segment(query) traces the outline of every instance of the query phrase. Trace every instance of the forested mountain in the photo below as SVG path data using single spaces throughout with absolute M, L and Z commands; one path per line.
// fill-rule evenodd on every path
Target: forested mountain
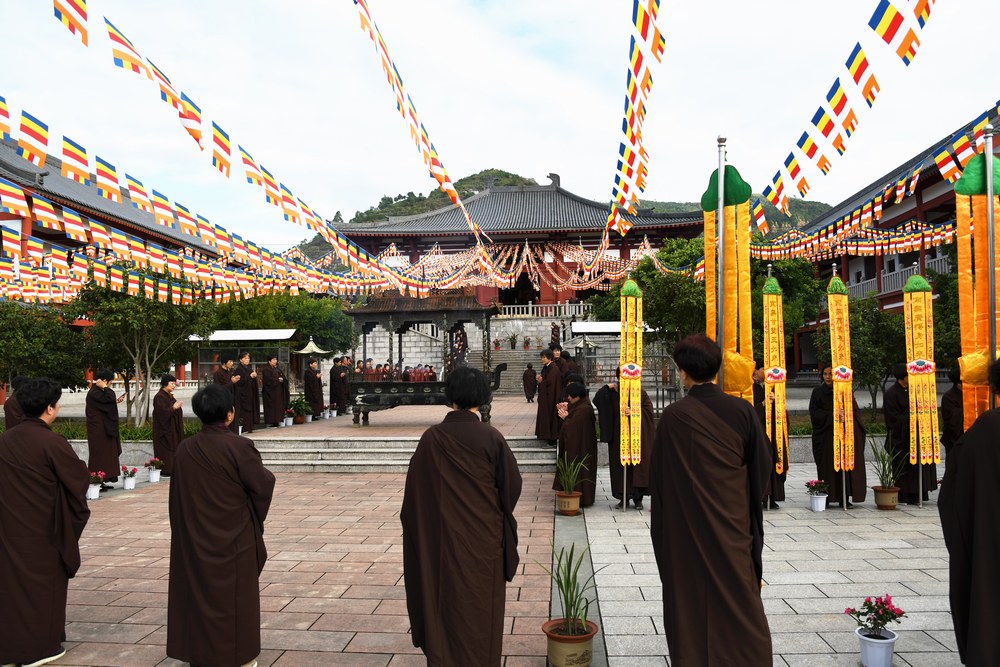
M 777 209 L 756 193 L 752 198 L 760 198 L 765 210 L 765 215 L 773 236 L 778 232 L 785 231 L 793 227 L 801 227 L 830 209 L 830 205 L 824 203 L 794 198 L 789 199 L 790 216 L 779 213 Z M 653 212 L 674 213 L 680 213 L 700 210 L 700 204 L 696 202 L 662 202 L 651 200 L 644 200 L 642 204 L 644 209 L 652 208 Z

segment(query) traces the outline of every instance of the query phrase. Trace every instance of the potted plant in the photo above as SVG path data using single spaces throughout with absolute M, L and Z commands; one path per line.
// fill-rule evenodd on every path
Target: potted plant
M 894 645 L 899 635 L 885 626 L 891 622 L 899 623 L 901 618 L 905 615 L 904 611 L 893 604 L 891 596 L 887 593 L 884 597 L 865 598 L 860 610 L 848 607 L 844 613 L 854 618 L 858 625 L 855 631 L 860 641 L 861 662 L 866 667 L 892 667 Z
M 149 483 L 158 483 L 160 480 L 161 470 L 163 465 L 161 460 L 155 457 L 148 460 L 143 466 L 149 471 Z
M 294 410 L 290 407 L 285 410 L 285 416 L 283 421 L 279 423 L 279 426 L 283 427 L 292 425 L 295 414 Z
M 133 467 L 131 469 L 124 465 L 121 465 L 121 475 L 123 479 L 123 486 L 124 490 L 131 490 L 135 488 L 136 480 L 137 468 Z
M 556 588 L 563 616 L 543 623 L 542 630 L 547 638 L 547 655 L 549 663 L 554 667 L 585 666 L 591 663 L 594 637 L 599 627 L 588 619 L 590 603 L 587 592 L 595 587 L 594 580 L 597 570 L 585 580 L 580 580 L 579 571 L 588 552 L 585 548 L 576 557 L 574 544 L 567 550 L 564 546 L 554 553 L 552 570 L 542 566 L 550 576 Z
M 501 340 L 500 338 L 496 338 L 492 341 L 495 350 L 499 351 L 501 346 Z
M 565 453 L 563 457 L 556 460 L 556 477 L 562 489 L 561 491 L 556 491 L 557 507 L 560 514 L 567 516 L 576 516 L 579 511 L 582 492 L 576 490 L 582 471 L 588 468 L 586 463 L 590 455 L 586 455 L 580 460 L 574 459 L 570 461 Z
M 810 501 L 810 509 L 815 512 L 825 511 L 829 489 L 829 485 L 822 480 L 810 480 L 805 483 Z
M 517 332 L 511 332 L 508 336 L 508 340 L 510 345 L 510 349 L 512 350 L 516 349 L 516 347 L 518 336 Z
M 293 424 L 303 424 L 306 420 L 307 414 L 310 409 L 310 407 L 303 394 L 299 394 L 289 402 L 289 408 L 293 414 Z
M 525 350 L 529 350 L 530 348 L 531 341 L 531 337 L 529 336 L 525 336 L 523 340 L 523 347 Z
M 85 497 L 89 500 L 97 500 L 100 496 L 101 486 L 104 482 L 106 475 L 103 471 L 90 471 L 89 486 Z
M 873 456 L 873 466 L 880 485 L 872 487 L 875 495 L 875 502 L 878 509 L 887 510 L 893 510 L 897 508 L 899 489 L 897 482 L 902 473 L 904 463 L 898 460 L 894 453 L 883 445 L 878 445 L 875 439 L 870 439 Z M 886 434 L 886 441 L 890 442 L 891 434 Z

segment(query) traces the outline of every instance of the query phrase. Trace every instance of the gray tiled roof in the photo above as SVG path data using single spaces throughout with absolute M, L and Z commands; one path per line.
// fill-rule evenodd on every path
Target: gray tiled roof
M 156 223 L 153 214 L 141 211 L 132 205 L 126 189 L 122 194 L 123 200 L 120 204 L 104 198 L 98 194 L 93 174 L 89 187 L 61 175 L 61 160 L 50 155 L 46 159 L 45 167 L 41 169 L 17 155 L 17 143 L 0 141 L 0 175 L 20 186 L 37 192 L 42 196 L 59 204 L 64 204 L 77 212 L 96 219 L 101 222 L 107 221 L 114 227 L 134 233 L 141 231 L 165 238 L 177 246 L 188 247 L 214 257 L 217 252 L 194 237 L 182 233 L 179 229 L 169 228 Z M 36 185 L 36 175 L 46 172 L 41 185 Z
M 605 226 L 608 205 L 590 200 L 571 193 L 555 184 L 537 186 L 492 186 L 463 201 L 472 218 L 492 237 L 513 234 L 556 232 L 602 232 Z M 464 235 L 470 233 L 468 225 L 458 207 L 450 206 L 415 216 L 392 217 L 384 221 L 336 225 L 338 229 L 348 236 L 415 235 Z M 636 216 L 626 215 L 634 224 L 635 230 L 693 225 L 702 225 L 703 217 L 700 211 L 679 214 L 645 213 Z

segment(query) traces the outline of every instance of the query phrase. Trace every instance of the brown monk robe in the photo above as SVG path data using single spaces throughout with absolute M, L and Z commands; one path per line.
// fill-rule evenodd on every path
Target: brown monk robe
M 17 427 L 0 434 L 0 589 L 4 601 L 0 605 L 0 664 L 30 663 L 61 652 L 60 643 L 64 641 L 68 580 L 76 574 L 81 562 L 78 542 L 90 515 L 85 498 L 89 477 L 85 464 L 78 458 L 66 439 L 50 430 L 47 412 L 54 420 L 57 407 L 35 417 L 28 417 Z M 33 394 L 36 383 L 47 380 L 30 380 L 25 386 L 25 394 Z M 58 402 L 59 386 L 52 382 L 56 398 Z
M 223 387 L 232 395 L 235 414 L 239 415 L 239 409 L 237 397 L 236 387 L 239 377 L 236 373 L 232 359 L 223 357 L 222 362 L 213 374 L 213 379 L 214 383 Z M 239 430 L 239 420 L 235 418 L 229 427 L 231 431 L 238 434 Z
M 168 392 L 167 387 L 162 387 L 153 398 L 153 440 L 154 456 L 162 461 L 162 475 L 171 476 L 173 472 L 173 462 L 178 445 L 184 436 L 183 411 L 181 407 L 175 407 L 180 404 L 172 395 L 172 386 Z
M 413 644 L 423 650 L 429 667 L 498 667 L 501 663 L 505 602 L 505 581 L 510 581 L 518 571 L 517 524 L 512 514 L 521 492 L 522 481 L 516 461 L 499 430 L 481 422 L 477 409 L 480 400 L 489 400 L 488 381 L 480 371 L 463 366 L 449 373 L 447 392 L 454 404 L 466 407 L 448 412 L 441 424 L 431 427 L 424 433 L 409 464 L 400 516 L 403 534 L 403 558 L 406 599 Z M 449 390 L 456 375 L 464 375 L 466 371 L 480 374 L 479 392 L 470 392 L 458 403 Z
M 309 364 L 304 373 L 304 393 L 306 401 L 309 403 L 312 415 L 317 416 L 322 412 L 324 403 L 323 398 L 322 378 L 317 368 L 318 363 L 314 360 L 310 360 Z
M 240 360 L 240 364 L 233 373 L 240 378 L 236 385 L 234 406 L 236 418 L 234 419 L 242 428 L 244 433 L 251 433 L 254 429 L 254 425 L 260 422 L 260 397 L 256 371 L 250 365 L 250 354 L 245 354 Z
M 237 667 L 252 661 L 260 654 L 260 621 L 259 576 L 267 557 L 263 536 L 264 523 L 272 500 L 275 478 L 264 466 L 252 440 L 230 433 L 223 422 L 204 425 L 201 432 L 182 441 L 177 451 L 169 497 L 171 543 L 168 594 L 167 656 L 193 664 L 214 667 Z M 199 417 L 213 421 L 201 408 L 198 396 L 192 402 Z M 212 385 L 201 391 L 219 392 Z
M 1000 551 L 1000 527 L 996 510 L 996 496 L 997 480 L 1000 476 L 1000 449 L 997 445 L 1000 432 L 1000 410 L 994 409 L 983 413 L 947 454 L 947 465 L 938 500 L 942 529 L 949 554 L 949 591 L 951 612 L 961 661 L 969 665 L 1000 665 L 1000 634 L 997 630 L 997 620 L 1000 616 L 1000 571 L 997 567 L 997 555 Z M 1000 376 L 1000 366 L 995 365 L 994 374 Z
M 910 409 L 905 365 L 899 364 L 902 368 L 902 381 L 897 377 L 897 382 L 885 391 L 883 402 L 883 413 L 887 431 L 886 448 L 902 466 L 902 473 L 897 483 L 900 488 L 899 495 L 899 503 L 917 504 L 920 497 L 925 501 L 929 498 L 928 492 L 936 490 L 937 486 L 936 467 L 934 463 L 918 465 L 910 462 Z
M 528 363 L 526 369 L 522 375 L 522 384 L 525 396 L 528 403 L 533 402 L 537 389 L 538 385 L 536 373 L 531 363 Z
M 637 509 L 643 509 L 643 497 L 648 493 L 649 477 L 652 464 L 652 455 L 656 423 L 653 405 L 646 391 L 641 391 L 641 408 L 642 412 L 640 461 L 638 465 L 623 466 L 621 462 L 620 439 L 620 395 L 617 382 L 612 382 L 599 389 L 595 395 L 593 403 L 597 408 L 601 439 L 608 444 L 609 460 L 609 473 L 613 498 L 623 501 L 619 504 L 624 507 L 630 498 Z M 623 477 L 625 482 L 625 495 L 623 499 L 622 487 Z
M 775 467 L 777 460 L 777 444 L 773 436 L 770 438 L 772 463 L 768 482 L 764 489 L 765 502 L 770 509 L 780 509 L 776 501 L 785 501 L 785 494 L 784 485 L 786 480 L 789 463 L 789 456 L 787 443 L 782 443 L 783 451 L 782 457 L 783 465 L 783 473 L 777 474 Z M 763 381 L 764 372 L 762 364 L 754 373 L 754 382 L 752 387 L 754 404 L 754 410 L 762 426 L 767 430 L 767 417 L 764 404 L 765 388 Z M 771 434 L 775 433 L 775 419 L 771 417 Z M 785 421 L 787 425 L 787 414 Z
M 9 430 L 23 421 L 25 417 L 16 396 L 16 391 L 28 378 L 21 376 L 16 376 L 11 382 L 11 387 L 14 393 L 8 393 L 4 406 L 5 429 Z
M 262 385 L 263 417 L 264 423 L 275 425 L 284 419 L 287 406 L 288 384 L 284 371 L 277 364 L 277 358 L 271 358 L 261 371 Z
M 948 374 L 954 385 L 942 396 L 940 413 L 941 443 L 945 450 L 946 456 L 965 432 L 964 423 L 964 411 L 962 385 L 958 369 L 954 369 Z M 945 462 L 946 469 L 949 463 L 946 457 Z
M 558 438 L 561 424 L 556 411 L 556 404 L 561 400 L 563 389 L 562 373 L 553 361 L 552 353 L 547 350 L 542 350 L 541 357 L 543 365 L 539 375 L 535 434 L 539 439 L 547 441 L 553 445 Z
M 772 664 L 771 638 L 759 591 L 762 572 L 763 526 L 761 499 L 770 468 L 769 444 L 749 402 L 723 394 L 716 383 L 690 385 L 688 396 L 665 407 L 656 432 L 651 479 L 651 538 L 663 590 L 664 628 L 672 664 L 683 666 L 759 667 Z
M 597 474 L 597 444 L 594 409 L 587 396 L 587 389 L 578 383 L 567 386 L 568 401 L 567 414 L 562 424 L 559 441 L 558 458 L 567 458 L 569 462 L 585 460 L 585 469 L 581 471 L 577 487 L 568 491 L 578 491 L 582 493 L 580 503 L 582 507 L 590 507 L 595 502 Z M 556 475 L 552 488 L 558 491 L 564 491 Z
M 833 458 L 834 420 L 832 378 L 832 369 L 828 367 L 823 370 L 823 383 L 814 389 L 810 397 L 809 412 L 813 430 L 812 437 L 812 448 L 817 470 L 817 478 L 829 484 L 828 504 L 838 504 L 842 505 L 843 473 L 835 471 Z M 851 502 L 864 502 L 867 493 L 865 461 L 864 457 L 866 437 L 866 432 L 862 423 L 860 409 L 855 399 L 853 403 L 855 448 L 855 466 L 853 471 L 846 471 L 846 482 L 848 499 L 847 506 L 852 507 Z
M 101 378 L 99 372 L 99 379 L 95 380 L 86 397 L 85 408 L 88 448 L 88 469 L 93 472 L 102 471 L 106 473 L 105 482 L 111 483 L 117 481 L 120 470 L 120 456 L 122 449 L 120 440 L 117 398 L 114 392 L 108 385 L 106 378 Z

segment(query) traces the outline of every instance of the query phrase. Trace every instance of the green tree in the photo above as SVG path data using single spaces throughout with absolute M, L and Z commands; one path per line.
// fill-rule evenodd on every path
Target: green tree
M 957 273 L 938 273 L 928 269 L 928 278 L 937 297 L 933 302 L 935 362 L 939 367 L 955 368 L 961 353 L 961 335 L 959 315 L 958 282 Z M 957 247 L 953 244 L 946 247 L 951 267 L 957 267 Z
M 132 367 L 140 380 L 133 400 L 136 410 L 130 411 L 134 426 L 142 426 L 148 419 L 153 388 L 158 390 L 157 375 L 171 362 L 186 361 L 193 357 L 196 346 L 188 340 L 193 335 L 205 337 L 215 329 L 215 302 L 197 298 L 192 305 L 180 306 L 118 292 L 91 282 L 81 290 L 79 297 L 67 307 L 67 311 L 94 322 L 94 336 L 103 336 L 112 347 L 91 347 L 90 351 L 95 354 L 94 361 L 103 362 L 113 368 Z M 158 274 L 145 274 L 156 278 Z
M 871 396 L 871 416 L 873 421 L 877 415 L 877 395 L 891 375 L 893 365 L 905 360 L 905 342 L 904 319 L 901 314 L 887 312 L 882 309 L 877 295 L 871 294 L 865 298 L 852 300 L 849 305 L 851 362 L 855 387 L 867 389 Z M 830 364 L 830 338 L 829 325 L 822 325 L 814 335 L 819 361 L 824 364 Z
M 58 309 L 9 301 L 0 301 L 0 378 L 8 383 L 13 376 L 48 377 L 60 383 L 61 387 L 74 388 L 86 386 L 84 378 L 85 367 L 78 354 L 82 340 L 82 334 L 70 328 L 69 322 Z
M 778 260 L 772 263 L 772 275 L 778 280 L 783 292 L 783 313 L 786 348 L 792 344 L 793 335 L 807 322 L 816 320 L 819 312 L 820 299 L 824 298 L 825 289 L 821 280 L 817 277 L 813 263 L 805 259 Z M 756 356 L 761 356 L 763 349 L 763 287 L 767 278 L 767 262 L 760 260 L 751 260 L 753 343 Z
M 293 297 L 286 293 L 281 293 L 247 300 L 231 301 L 218 307 L 218 329 L 296 328 L 301 338 L 306 339 L 311 336 L 319 347 L 330 350 L 346 350 L 352 348 L 353 338 L 352 324 L 349 317 L 343 312 L 343 304 L 340 299 L 327 297 L 319 298 L 303 293 Z

